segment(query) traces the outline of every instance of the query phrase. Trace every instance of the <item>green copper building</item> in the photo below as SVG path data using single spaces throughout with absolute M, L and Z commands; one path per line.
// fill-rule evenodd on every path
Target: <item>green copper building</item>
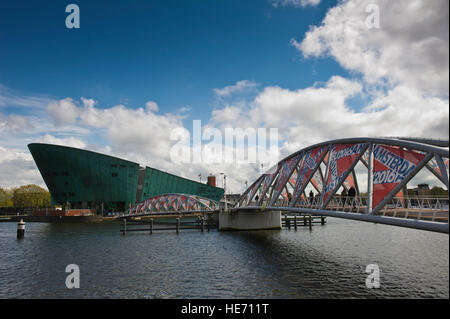
M 190 180 L 149 167 L 141 167 L 136 163 L 118 158 L 86 150 L 63 146 L 38 143 L 31 143 L 28 147 L 43 178 L 51 195 L 53 204 L 59 204 L 72 208 L 95 208 L 97 212 L 118 211 L 123 211 L 136 202 L 158 195 L 168 193 L 180 193 L 196 195 L 219 201 L 223 197 L 224 189 Z

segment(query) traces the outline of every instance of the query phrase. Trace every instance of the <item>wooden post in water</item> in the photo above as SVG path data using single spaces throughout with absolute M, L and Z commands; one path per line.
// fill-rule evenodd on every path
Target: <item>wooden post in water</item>
M 286 225 L 288 229 L 289 231 L 291 227 L 289 218 L 286 216 Z
M 204 232 L 204 218 L 201 218 L 201 232 Z
M 309 215 L 309 228 L 311 231 L 312 227 L 312 215 Z
M 151 218 L 150 221 L 150 234 L 154 233 L 153 232 L 153 218 Z
M 321 225 L 324 225 L 325 224 L 325 220 L 324 216 L 321 216 Z
M 18 223 L 17 228 L 17 239 L 23 239 L 25 234 L 25 223 L 22 218 Z
M 126 233 L 126 222 L 127 224 L 126 219 L 125 217 L 123 220 L 123 230 L 122 231 L 124 236 Z
M 295 214 L 294 219 L 294 228 L 296 232 L 297 230 L 297 217 Z
M 304 226 L 308 225 L 307 224 L 306 215 L 303 215 L 303 218 Z
M 179 233 L 180 223 L 180 219 L 179 216 L 176 220 L 176 233 L 178 234 Z
M 210 216 L 208 216 L 207 221 L 207 230 L 209 233 L 210 229 L 210 223 L 211 219 Z

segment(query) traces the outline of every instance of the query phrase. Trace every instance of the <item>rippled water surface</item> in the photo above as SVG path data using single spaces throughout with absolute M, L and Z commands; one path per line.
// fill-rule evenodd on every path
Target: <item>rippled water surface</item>
M 187 230 L 177 235 L 174 231 L 158 232 L 151 235 L 139 231 L 122 236 L 117 223 L 64 224 L 27 223 L 25 240 L 16 241 L 16 223 L 0 223 L 0 298 L 406 298 L 449 298 L 449 235 L 374 224 L 328 218 L 325 226 L 314 226 L 312 231 L 302 227 L 297 230 L 238 232 L 204 232 Z M 68 264 L 77 264 L 80 268 L 80 289 L 67 289 L 65 285 L 66 275 L 65 269 Z M 368 264 L 377 264 L 380 269 L 380 289 L 367 289 L 365 283 L 367 275 L 364 270 Z

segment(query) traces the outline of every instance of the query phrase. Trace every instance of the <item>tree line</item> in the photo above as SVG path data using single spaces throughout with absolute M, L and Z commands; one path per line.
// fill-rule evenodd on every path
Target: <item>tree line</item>
M 12 207 L 16 208 L 39 207 L 49 207 L 51 202 L 50 193 L 45 189 L 37 185 L 30 184 L 15 188 L 5 189 L 0 186 L 0 208 L 5 208 Z

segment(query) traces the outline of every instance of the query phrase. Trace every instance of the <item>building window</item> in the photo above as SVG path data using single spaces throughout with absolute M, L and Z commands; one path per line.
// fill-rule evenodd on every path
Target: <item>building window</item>
M 116 173 L 112 173 L 112 177 L 117 177 L 119 175 Z
M 126 166 L 121 164 L 120 166 L 121 168 L 125 168 Z
M 115 164 L 111 164 L 112 169 L 113 168 L 117 168 L 117 165 Z
M 145 183 L 145 186 L 148 187 L 148 183 Z

